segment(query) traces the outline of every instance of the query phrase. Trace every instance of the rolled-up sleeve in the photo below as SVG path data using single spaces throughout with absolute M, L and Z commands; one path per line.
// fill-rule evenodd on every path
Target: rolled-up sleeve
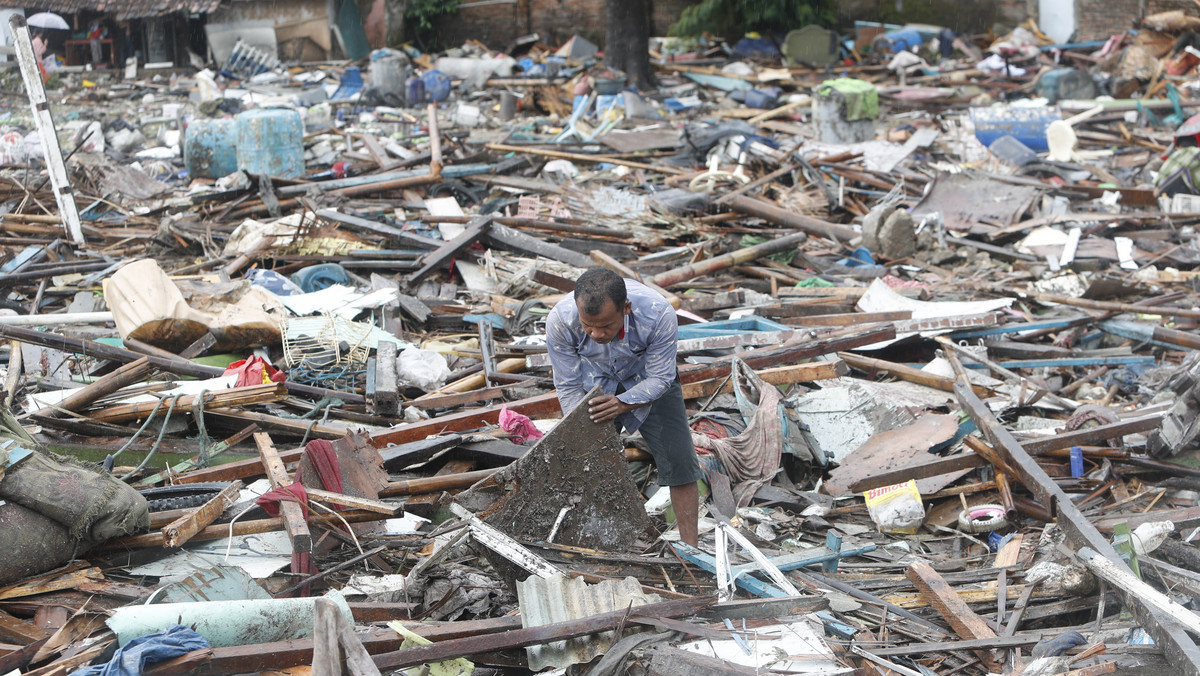
M 668 307 L 666 311 L 660 313 L 647 339 L 644 378 L 641 382 L 618 395 L 618 399 L 624 403 L 632 405 L 644 405 L 654 402 L 665 392 L 677 376 L 676 356 L 677 352 L 677 319 L 673 311 Z
M 583 380 L 582 360 L 576 348 L 573 336 L 557 312 L 552 311 L 547 318 L 547 349 L 553 372 L 553 379 L 564 416 L 576 407 L 587 393 Z

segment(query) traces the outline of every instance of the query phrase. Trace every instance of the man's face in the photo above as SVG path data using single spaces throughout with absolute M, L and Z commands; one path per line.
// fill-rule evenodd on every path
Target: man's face
M 587 314 L 581 303 L 577 303 L 581 324 L 585 331 L 592 340 L 599 344 L 606 344 L 612 341 L 622 330 L 625 316 L 630 310 L 631 304 L 627 301 L 621 309 L 612 300 L 606 300 L 602 310 L 596 314 Z

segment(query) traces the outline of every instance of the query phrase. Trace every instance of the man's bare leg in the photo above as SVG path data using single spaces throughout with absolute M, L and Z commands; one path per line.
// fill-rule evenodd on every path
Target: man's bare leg
M 697 482 L 683 485 L 670 487 L 670 496 L 681 538 L 683 542 L 691 546 L 696 547 L 698 543 L 698 509 L 699 495 Z

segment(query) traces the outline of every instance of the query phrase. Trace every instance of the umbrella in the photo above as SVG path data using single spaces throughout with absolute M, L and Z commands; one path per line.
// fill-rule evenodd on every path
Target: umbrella
M 60 16 L 50 12 L 41 12 L 28 17 L 26 21 L 28 25 L 45 29 L 54 29 L 69 30 L 71 26 Z

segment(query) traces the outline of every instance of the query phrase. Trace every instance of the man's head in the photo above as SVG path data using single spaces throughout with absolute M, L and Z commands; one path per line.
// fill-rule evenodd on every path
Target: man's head
M 623 330 L 624 316 L 629 313 L 631 306 L 627 299 L 625 283 L 621 277 L 610 270 L 602 268 L 595 268 L 587 271 L 577 279 L 574 294 L 582 327 L 591 339 L 600 344 L 608 344 Z

